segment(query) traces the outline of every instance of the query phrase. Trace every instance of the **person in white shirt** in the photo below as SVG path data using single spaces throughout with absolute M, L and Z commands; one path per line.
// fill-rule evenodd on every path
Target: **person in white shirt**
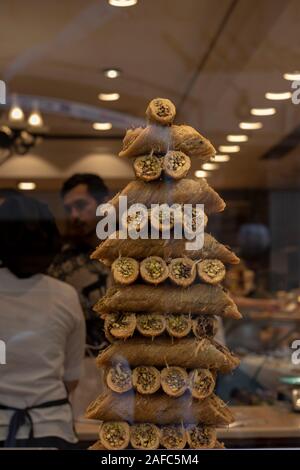
M 77 439 L 73 429 L 72 410 L 67 396 L 76 386 L 80 377 L 81 363 L 84 356 L 85 332 L 85 321 L 76 291 L 71 286 L 43 274 L 50 264 L 57 250 L 58 232 L 53 218 L 46 205 L 33 199 L 22 196 L 8 198 L 0 208 L 0 322 L 0 340 L 6 345 L 6 364 L 0 364 L 0 447 L 52 447 L 62 449 L 74 447 Z

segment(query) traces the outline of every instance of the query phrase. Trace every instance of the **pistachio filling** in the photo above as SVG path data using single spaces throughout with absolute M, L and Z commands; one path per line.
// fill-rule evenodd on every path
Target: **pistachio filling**
M 175 278 L 178 279 L 183 279 L 181 278 L 187 279 L 191 276 L 192 266 L 189 265 L 181 261 L 176 263 L 172 266 L 172 272 Z
M 131 370 L 127 367 L 121 364 L 117 364 L 116 366 L 111 369 L 111 377 L 112 383 L 118 387 L 122 388 L 127 386 L 131 384 Z
M 170 109 L 168 105 L 164 103 L 160 100 L 156 100 L 155 102 L 156 114 L 160 117 L 165 117 L 169 115 L 170 115 Z
M 192 384 L 196 391 L 197 391 L 202 394 L 206 394 L 209 392 L 212 382 L 212 378 L 208 375 L 206 373 L 202 373 L 197 369 L 196 369 L 193 374 L 192 379 Z
M 127 224 L 133 228 L 138 229 L 136 230 L 140 229 L 141 224 L 144 222 L 145 218 L 144 212 L 138 211 L 135 214 L 131 215 L 127 215 Z
M 167 319 L 168 325 L 170 329 L 171 330 L 180 333 L 184 332 L 188 327 L 189 326 L 189 322 L 185 315 L 177 314 L 179 315 L 170 315 Z
M 171 171 L 176 171 L 184 166 L 186 162 L 186 159 L 184 154 L 180 152 L 177 152 L 173 151 L 168 158 L 168 164 L 167 162 L 168 169 L 173 170 Z
M 126 259 L 120 259 L 117 263 L 116 267 L 118 271 L 122 276 L 127 277 L 131 276 L 134 272 L 134 267 L 130 260 Z
M 138 447 L 142 447 L 147 448 L 152 447 L 156 444 L 157 440 L 157 436 L 156 429 L 153 425 L 149 424 L 140 424 L 132 427 L 132 437 L 134 440 L 135 445 Z
M 109 330 L 114 329 L 121 329 L 125 328 L 130 324 L 131 320 L 130 315 L 132 314 L 121 314 L 120 316 L 116 315 L 109 325 Z
M 158 279 L 163 274 L 164 268 L 162 264 L 159 260 L 155 259 L 150 259 L 145 265 L 145 267 L 149 275 L 152 279 Z
M 166 223 L 168 223 L 172 225 L 174 224 L 174 214 L 168 209 L 161 209 L 160 211 L 159 209 L 158 220 L 159 218 L 159 223 L 162 225 Z
M 105 423 L 103 426 L 103 435 L 105 439 L 109 444 L 112 447 L 118 447 L 123 445 L 126 439 L 126 433 L 124 429 L 121 424 L 115 423 Z
M 199 445 L 202 446 L 208 446 L 211 442 L 211 431 L 208 427 L 194 426 L 190 431 L 190 437 L 192 445 L 195 446 Z
M 139 324 L 143 330 L 158 331 L 160 331 L 163 327 L 163 323 L 161 319 L 160 319 L 158 315 L 141 315 L 138 320 Z
M 157 173 L 160 169 L 160 164 L 156 157 L 148 156 L 139 160 L 138 165 L 140 169 L 144 175 L 149 176 L 156 175 Z
M 176 392 L 182 389 L 186 384 L 186 382 L 184 378 L 181 373 L 177 370 L 172 368 L 170 368 L 167 373 L 165 379 L 165 381 L 169 388 L 174 392 Z
M 214 336 L 216 328 L 214 318 L 209 318 L 199 317 L 196 321 L 195 319 L 196 325 L 196 334 L 199 336 Z
M 202 268 L 206 275 L 213 279 L 214 278 L 220 274 L 223 270 L 223 264 L 221 264 L 219 260 L 208 260 L 204 262 L 203 261 L 203 266 Z
M 162 434 L 162 439 L 165 445 L 172 448 L 176 448 L 182 444 L 184 439 L 183 433 L 184 431 L 178 427 L 174 426 L 166 426 L 161 429 Z
M 145 391 L 147 391 L 153 387 L 155 385 L 156 381 L 156 377 L 154 372 L 150 368 L 144 367 L 139 367 L 138 369 L 137 384 L 139 386 Z

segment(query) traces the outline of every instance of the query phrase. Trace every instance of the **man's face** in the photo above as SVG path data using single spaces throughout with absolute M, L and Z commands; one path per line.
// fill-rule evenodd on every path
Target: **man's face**
M 96 218 L 96 210 L 98 203 L 89 192 L 86 184 L 80 184 L 75 187 L 65 194 L 63 201 L 64 206 L 73 236 L 81 238 L 91 235 L 96 232 L 95 231 L 97 221 Z

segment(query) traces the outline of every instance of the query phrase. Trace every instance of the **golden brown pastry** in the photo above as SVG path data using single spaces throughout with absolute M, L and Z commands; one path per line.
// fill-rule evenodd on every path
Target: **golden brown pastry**
M 122 218 L 121 219 L 122 223 L 122 227 L 126 230 L 126 229 L 129 231 L 133 230 L 137 232 L 142 232 L 143 228 L 147 226 L 148 222 L 148 212 L 146 211 L 138 210 L 131 214 L 126 211 L 122 214 Z
M 191 211 L 191 216 L 188 211 L 184 211 L 183 214 L 183 224 L 184 232 L 185 236 L 195 235 L 200 230 L 204 231 L 204 229 L 206 226 L 208 222 L 208 218 L 204 211 L 200 208 L 193 207 Z
M 220 243 L 208 233 L 204 233 L 204 243 L 203 248 L 196 250 L 186 250 L 185 245 L 186 239 L 172 239 L 168 240 L 160 239 L 143 239 L 139 238 L 135 240 L 129 238 L 121 239 L 119 232 L 115 232 L 115 238 L 109 238 L 102 242 L 98 246 L 91 256 L 92 259 L 97 259 L 103 262 L 105 265 L 110 266 L 114 260 L 120 256 L 131 256 L 136 259 L 140 260 L 148 256 L 156 255 L 165 258 L 174 258 L 186 256 L 192 259 L 218 259 L 227 264 L 239 264 L 239 258 L 225 246 Z
M 212 394 L 214 390 L 215 386 L 215 379 L 212 373 L 207 369 L 195 369 L 189 373 L 189 386 L 193 397 L 201 400 L 202 399 L 206 398 Z
M 113 337 L 121 339 L 126 339 L 133 335 L 136 325 L 136 317 L 134 313 L 113 313 L 105 316 L 104 328 L 107 333 Z
M 169 150 L 163 158 L 163 168 L 165 175 L 173 179 L 179 179 L 183 178 L 187 175 L 189 171 L 191 166 L 191 162 L 190 158 L 181 151 Z
M 160 431 L 158 427 L 154 424 L 148 423 L 143 423 L 141 424 L 135 424 L 131 426 L 130 433 L 130 443 L 134 449 L 145 450 L 151 450 L 158 449 L 159 445 L 160 437 Z
M 99 431 L 99 435 L 101 444 L 106 448 L 104 449 L 113 450 L 120 450 L 124 449 L 129 445 L 130 439 L 130 427 L 126 422 L 122 421 L 115 421 L 111 422 L 106 422 L 101 425 Z
M 179 150 L 183 152 L 187 155 L 192 158 L 198 158 L 203 163 L 208 161 L 215 156 L 216 152 L 214 147 L 209 140 L 202 136 L 200 133 L 190 126 L 184 125 L 179 126 L 175 125 L 171 129 L 171 136 L 172 146 L 175 150 Z
M 106 367 L 114 364 L 121 357 L 133 367 L 141 365 L 151 365 L 156 367 L 177 366 L 190 369 L 197 368 L 203 368 L 216 369 L 223 373 L 228 373 L 238 366 L 240 362 L 238 358 L 226 348 L 221 346 L 217 342 L 204 338 L 198 340 L 194 338 L 183 338 L 179 339 L 169 338 L 157 338 L 153 339 L 147 338 L 134 338 L 129 341 L 117 341 L 99 353 L 96 361 L 99 368 Z
M 161 381 L 160 374 L 159 370 L 152 366 L 138 366 L 133 370 L 132 375 L 132 379 L 133 387 L 141 394 L 152 394 L 156 392 L 160 387 Z
M 197 268 L 198 274 L 201 280 L 209 284 L 217 284 L 221 282 L 225 277 L 226 272 L 224 264 L 220 260 L 216 259 L 207 259 L 203 260 L 197 264 Z
M 215 447 L 217 439 L 216 432 L 215 428 L 209 426 L 197 425 L 191 425 L 187 427 L 187 438 L 188 444 L 191 449 L 211 449 Z
M 121 363 L 117 363 L 117 364 L 110 368 L 108 370 L 106 377 L 106 383 L 110 389 L 117 393 L 123 393 L 129 391 L 132 387 L 131 369 L 126 365 Z
M 192 330 L 194 334 L 197 338 L 208 337 L 214 337 L 216 334 L 218 330 L 218 321 L 215 317 L 211 316 L 198 316 L 192 320 Z
M 190 316 L 189 315 L 181 314 L 171 314 L 166 316 L 166 329 L 170 336 L 177 338 L 181 338 L 186 336 L 190 333 L 192 326 L 192 321 Z
M 139 262 L 133 258 L 127 257 L 120 257 L 113 262 L 111 269 L 112 274 L 115 282 L 123 285 L 127 285 L 131 284 L 135 282 L 139 275 Z
M 145 155 L 153 153 L 158 154 L 164 154 L 169 148 L 171 140 L 171 136 L 170 127 L 153 124 L 154 125 L 149 125 L 145 128 L 141 128 L 131 129 L 127 131 L 123 141 L 123 147 L 119 154 L 120 157 L 136 157 L 141 155 Z
M 170 425 L 168 426 L 162 426 L 160 432 L 160 443 L 164 448 L 169 449 L 183 449 L 186 445 L 187 441 L 185 427 L 178 425 Z
M 143 336 L 150 337 L 155 337 L 161 335 L 165 331 L 166 325 L 166 320 L 164 316 L 160 314 L 143 314 L 137 315 L 136 320 L 136 328 Z
M 166 425 L 171 424 L 201 422 L 217 426 L 230 424 L 233 420 L 233 416 L 229 408 L 219 397 L 212 395 L 203 401 L 195 400 L 189 392 L 177 398 L 171 397 L 162 392 L 158 392 L 152 395 L 142 395 L 137 392 L 134 394 L 130 391 L 122 395 L 122 399 L 120 401 L 120 395 L 109 390 L 104 391 L 95 401 L 90 404 L 86 412 L 86 417 L 90 419 L 98 419 L 106 421 L 118 421 L 120 419 L 138 423 L 152 422 L 158 425 Z
M 171 313 L 188 313 L 196 315 L 216 315 L 229 318 L 240 319 L 241 315 L 238 310 L 236 305 L 228 294 L 218 285 L 196 284 L 189 287 L 181 288 L 174 286 L 158 285 L 154 290 L 152 286 L 137 284 L 127 286 L 116 286 L 109 288 L 104 296 L 94 305 L 94 310 L 102 315 L 118 311 L 158 313 L 166 314 Z
M 161 174 L 162 170 L 162 166 L 161 161 L 156 155 L 149 155 L 141 156 L 135 159 L 134 166 L 134 170 L 137 178 L 147 182 L 155 180 L 159 178 Z
M 164 368 L 161 372 L 161 384 L 162 388 L 167 395 L 174 397 L 179 397 L 184 394 L 188 387 L 188 375 L 185 369 L 181 367 L 172 366 Z
M 148 283 L 153 284 L 159 284 L 165 281 L 168 277 L 169 273 L 167 265 L 165 261 L 161 258 L 157 256 L 152 256 L 144 259 L 140 264 L 140 273 L 143 280 Z
M 153 122 L 162 125 L 171 125 L 174 120 L 176 113 L 176 109 L 174 105 L 170 100 L 163 98 L 154 98 L 149 104 L 146 111 L 146 115 L 150 123 Z
M 169 277 L 172 281 L 175 284 L 183 287 L 187 287 L 191 285 L 195 281 L 196 275 L 197 269 L 196 271 L 196 266 L 194 261 L 188 258 L 178 258 L 171 260 L 168 266 L 169 272 Z
M 162 204 L 161 206 L 157 206 L 157 207 L 149 210 L 151 224 L 156 230 L 161 231 L 173 228 L 175 223 L 175 215 L 168 205 Z

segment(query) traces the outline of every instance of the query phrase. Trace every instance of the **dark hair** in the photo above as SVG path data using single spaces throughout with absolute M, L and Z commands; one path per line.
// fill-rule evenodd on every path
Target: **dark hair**
M 0 258 L 4 266 L 20 278 L 29 277 L 35 274 L 45 272 L 60 248 L 60 239 L 58 230 L 54 219 L 47 205 L 30 197 L 19 195 L 8 198 L 0 207 Z
M 108 189 L 104 182 L 102 178 L 97 175 L 88 173 L 82 173 L 80 174 L 75 174 L 65 181 L 63 185 L 60 193 L 62 198 L 70 191 L 77 186 L 81 184 L 85 184 L 89 192 L 92 196 L 98 203 L 102 202 L 104 198 L 108 195 Z

